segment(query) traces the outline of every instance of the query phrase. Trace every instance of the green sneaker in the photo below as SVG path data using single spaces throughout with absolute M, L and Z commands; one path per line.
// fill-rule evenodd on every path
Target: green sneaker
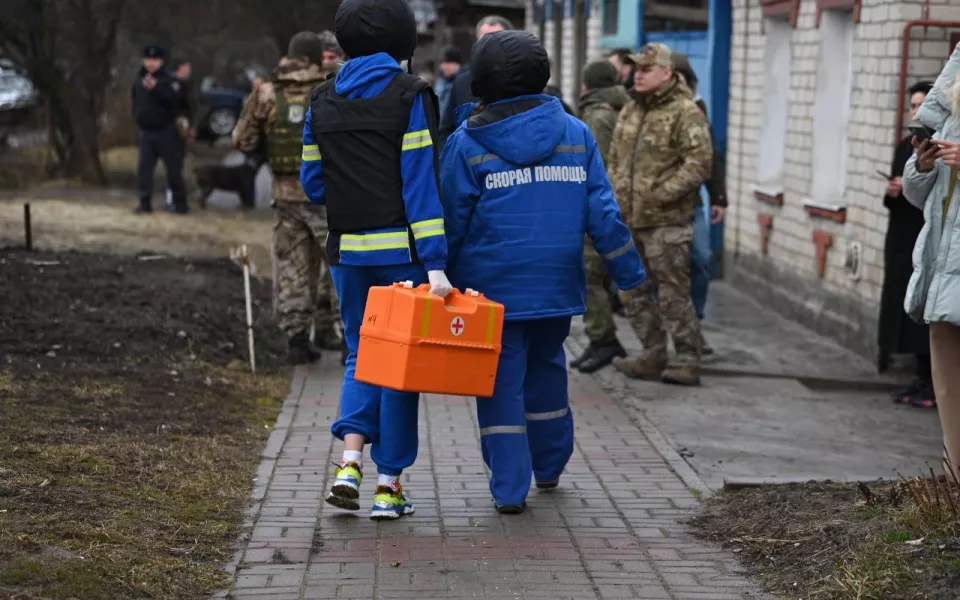
M 413 514 L 415 510 L 413 505 L 405 496 L 401 485 L 398 481 L 395 489 L 384 485 L 378 485 L 374 498 L 374 502 L 370 517 L 377 520 L 385 519 L 394 520 L 406 515 Z
M 360 464 L 352 461 L 343 466 L 337 465 L 335 469 L 335 480 L 325 501 L 331 505 L 342 509 L 355 511 L 359 509 L 359 487 L 362 482 L 362 470 Z

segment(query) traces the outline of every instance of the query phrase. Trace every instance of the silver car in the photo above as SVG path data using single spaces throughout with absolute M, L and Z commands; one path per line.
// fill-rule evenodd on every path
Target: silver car
M 30 80 L 22 74 L 11 70 L 0 70 L 0 119 L 15 123 L 25 117 L 37 105 L 38 95 L 36 89 Z

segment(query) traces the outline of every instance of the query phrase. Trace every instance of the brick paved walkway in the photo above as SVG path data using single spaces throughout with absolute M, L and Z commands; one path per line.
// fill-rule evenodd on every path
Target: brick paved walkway
M 526 514 L 501 517 L 494 512 L 480 455 L 473 399 L 427 395 L 421 407 L 419 462 L 404 475 L 404 484 L 417 509 L 416 515 L 393 522 L 372 522 L 365 511 L 349 515 L 321 502 L 341 447 L 334 444 L 328 428 L 337 415 L 341 370 L 326 357 L 320 365 L 296 372 L 291 390 L 266 449 L 253 494 L 259 503 L 250 513 L 251 535 L 236 559 L 234 588 L 218 597 L 259 600 L 432 598 L 671 599 L 732 599 L 761 597 L 756 588 L 743 578 L 733 557 L 690 537 L 680 521 L 697 508 L 696 477 L 672 450 L 650 440 L 589 376 L 572 375 L 570 390 L 577 427 L 577 448 L 557 491 L 531 493 Z M 372 501 L 372 484 L 360 489 L 365 505 Z

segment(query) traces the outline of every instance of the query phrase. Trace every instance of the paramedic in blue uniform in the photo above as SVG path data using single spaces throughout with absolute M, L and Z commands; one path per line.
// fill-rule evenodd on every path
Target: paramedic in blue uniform
M 644 283 L 646 276 L 641 257 L 622 218 L 598 146 L 586 123 L 566 114 L 559 100 L 542 93 L 549 77 L 548 53 L 531 33 L 523 31 L 503 31 L 484 36 L 473 49 L 473 92 L 482 102 L 462 107 L 457 114 L 462 123 L 448 139 L 441 156 L 442 196 L 449 254 L 447 271 L 454 286 L 474 289 L 505 305 L 505 324 L 493 398 L 476 399 L 483 458 L 491 473 L 490 488 L 498 513 L 517 513 L 523 510 L 533 474 L 539 489 L 553 489 L 573 451 L 574 424 L 568 400 L 566 361 L 562 345 L 570 330 L 571 316 L 584 313 L 586 291 L 583 252 L 585 235 L 589 235 L 620 289 L 627 290 Z
M 425 82 L 403 71 L 399 63 L 412 57 L 417 41 L 416 20 L 405 0 L 344 0 L 335 15 L 336 39 L 349 58 L 334 79 L 329 79 L 313 91 L 304 129 L 301 180 L 304 190 L 313 203 L 326 204 L 329 229 L 327 249 L 349 350 L 342 389 L 340 418 L 332 425 L 332 434 L 345 442 L 345 450 L 326 502 L 340 508 L 358 511 L 364 443 L 372 443 L 371 454 L 379 473 L 371 516 L 376 519 L 395 519 L 414 511 L 398 480 L 403 470 L 414 463 L 418 448 L 418 394 L 390 390 L 360 382 L 354 378 L 362 317 L 369 288 L 410 280 L 415 286 L 429 281 L 432 293 L 444 297 L 452 290 L 445 274 L 447 251 L 440 198 L 435 141 L 439 122 L 437 98 Z

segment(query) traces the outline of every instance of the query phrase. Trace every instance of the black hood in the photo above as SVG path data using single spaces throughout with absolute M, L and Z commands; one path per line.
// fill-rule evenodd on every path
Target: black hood
M 518 96 L 542 93 L 549 79 L 550 71 L 549 61 L 547 53 L 535 36 L 527 31 L 510 30 L 492 33 L 485 36 L 474 45 L 471 61 L 471 70 L 473 77 L 471 89 L 474 95 L 486 104 Z
M 335 35 L 338 43 L 348 57 L 353 58 L 385 52 L 398 61 L 406 60 L 412 57 L 417 44 L 417 26 L 414 13 L 405 0 L 344 0 L 340 5 L 335 17 Z

